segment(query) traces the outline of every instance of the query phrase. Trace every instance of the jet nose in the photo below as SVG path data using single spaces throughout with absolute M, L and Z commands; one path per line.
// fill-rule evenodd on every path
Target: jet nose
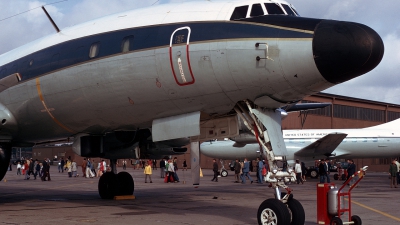
M 366 73 L 370 71 L 380 63 L 384 53 L 384 47 L 383 42 L 379 35 L 371 28 L 362 24 L 347 22 L 327 20 L 323 20 L 318 25 L 314 31 L 313 48 L 314 59 L 317 67 L 322 76 L 328 81 L 335 84 L 344 82 Z

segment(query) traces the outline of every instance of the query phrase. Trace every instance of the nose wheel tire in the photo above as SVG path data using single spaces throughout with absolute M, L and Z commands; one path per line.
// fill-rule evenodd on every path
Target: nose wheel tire
M 305 212 L 303 207 L 299 201 L 295 199 L 292 199 L 287 202 L 288 209 L 289 207 L 289 212 L 291 215 L 291 221 L 290 225 L 304 225 L 305 221 Z
M 283 203 L 279 200 L 275 199 L 267 199 L 260 205 L 257 214 L 258 224 L 261 225 L 289 225 L 290 223 L 290 215 L 288 207 Z

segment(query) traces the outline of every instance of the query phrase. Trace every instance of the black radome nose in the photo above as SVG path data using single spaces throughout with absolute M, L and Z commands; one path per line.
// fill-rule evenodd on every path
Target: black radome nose
M 328 20 L 324 20 L 319 23 L 314 32 L 313 45 L 313 51 L 315 63 L 321 74 L 327 81 L 336 84 L 344 82 L 366 73 L 375 68 L 380 62 L 384 53 L 384 47 L 383 42 L 379 35 L 372 29 L 365 25 L 351 22 L 347 22 Z

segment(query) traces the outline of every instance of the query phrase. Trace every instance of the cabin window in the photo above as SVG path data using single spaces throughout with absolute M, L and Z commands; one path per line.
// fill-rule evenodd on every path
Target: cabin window
M 249 6 L 239 6 L 241 7 L 236 7 L 230 19 L 231 20 L 235 20 L 239 19 L 246 18 L 247 13 L 248 9 Z
M 296 16 L 294 12 L 288 5 L 284 4 L 282 4 L 282 6 L 285 10 L 288 15 L 292 16 Z
M 262 8 L 261 4 L 253 4 L 251 11 L 251 12 L 250 16 L 253 17 L 260 16 L 264 15 L 264 12 Z
M 121 50 L 124 54 L 124 52 L 128 52 L 133 50 L 133 44 L 134 36 L 132 35 L 133 36 L 128 36 L 124 38 L 123 37 L 121 48 Z
M 99 53 L 99 51 L 100 43 L 98 42 L 94 43 L 93 43 L 90 48 L 89 57 L 92 58 L 97 57 Z
M 33 58 L 31 61 L 30 59 L 29 66 L 32 66 L 34 62 Z
M 272 15 L 276 14 L 274 15 L 283 15 L 285 14 L 280 6 L 276 3 L 265 3 L 265 6 L 267 10 L 268 14 Z

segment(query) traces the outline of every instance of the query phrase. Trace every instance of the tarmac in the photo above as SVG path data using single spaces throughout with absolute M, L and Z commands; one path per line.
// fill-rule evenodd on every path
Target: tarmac
M 0 224 L 50 224 L 54 225 L 85 224 L 124 224 L 147 225 L 158 224 L 167 225 L 172 224 L 176 225 L 229 224 L 257 224 L 257 210 L 262 201 L 268 198 L 273 198 L 273 190 L 266 184 L 261 184 L 246 182 L 246 184 L 234 183 L 233 172 L 229 171 L 228 177 L 220 177 L 217 182 L 211 182 L 213 174 L 211 170 L 203 170 L 203 176 L 199 186 L 192 186 L 191 181 L 191 172 L 179 170 L 178 173 L 181 183 L 164 183 L 160 175 L 160 170 L 154 170 L 152 177 L 153 183 L 145 183 L 143 170 L 134 170 L 130 167 L 125 170 L 133 176 L 135 183 L 135 200 L 101 200 L 97 191 L 97 183 L 99 178 L 68 177 L 66 172 L 59 174 L 56 166 L 51 167 L 51 181 L 34 180 L 32 175 L 30 180 L 25 180 L 23 175 L 16 175 L 15 165 L 13 171 L 9 171 L 0 183 Z M 367 171 L 365 178 L 361 181 L 359 187 L 352 189 L 352 214 L 361 217 L 363 225 L 389 224 L 400 224 L 400 188 L 391 188 L 387 173 L 376 173 Z M 292 184 L 288 186 L 293 189 L 294 198 L 300 201 L 304 208 L 306 215 L 305 225 L 317 224 L 317 202 L 316 187 L 319 180 L 308 178 L 304 184 Z M 331 174 L 331 181 L 341 185 L 342 181 L 334 181 Z M 346 220 L 349 214 L 345 214 L 342 218 Z M 255 173 L 251 173 L 252 177 L 255 181 Z M 123 171 L 119 166 L 118 171 Z

